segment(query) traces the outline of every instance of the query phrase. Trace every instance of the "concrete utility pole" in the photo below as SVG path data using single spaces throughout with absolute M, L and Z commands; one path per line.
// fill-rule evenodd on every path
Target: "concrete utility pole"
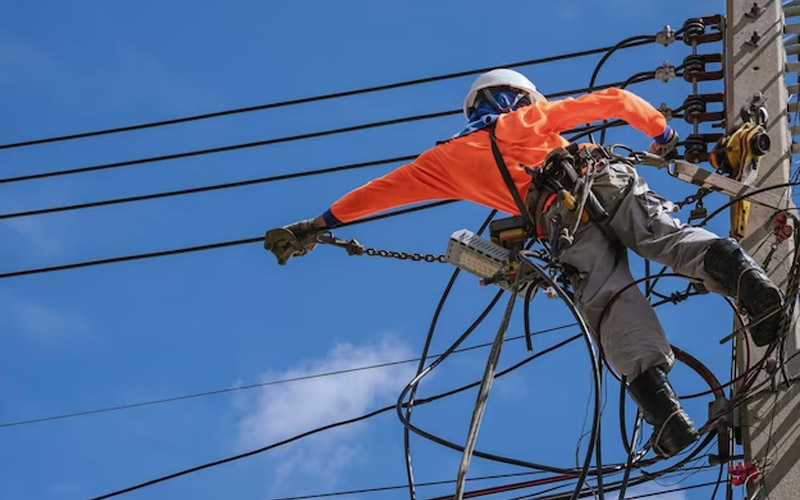
M 788 182 L 790 175 L 792 144 L 788 120 L 789 113 L 788 96 L 784 72 L 795 73 L 799 70 L 798 63 L 786 63 L 786 52 L 793 52 L 794 48 L 784 49 L 784 8 L 788 25 L 800 22 L 800 7 L 800 2 L 795 1 L 784 6 L 777 0 L 727 0 L 726 67 L 726 95 L 727 127 L 730 132 L 741 124 L 740 109 L 758 90 L 767 98 L 766 106 L 770 118 L 766 126 L 771 142 L 771 149 L 762 160 L 754 185 L 765 186 Z M 741 409 L 742 436 L 746 460 L 756 461 L 762 470 L 762 479 L 748 483 L 748 499 L 800 499 L 800 382 L 787 387 L 782 382 L 781 373 L 776 373 L 777 390 L 755 399 Z M 774 210 L 752 205 L 748 224 L 741 244 L 759 263 L 763 263 L 776 239 L 773 233 Z M 767 269 L 772 278 L 782 289 L 786 286 L 788 268 L 791 264 L 794 242 L 790 238 L 777 246 Z M 786 342 L 786 357 L 800 349 L 800 336 L 795 322 Z M 800 374 L 800 356 L 786 366 L 791 378 Z M 782 207 L 792 207 L 791 190 L 773 192 L 783 196 Z M 765 350 L 757 349 L 751 355 L 753 360 L 759 360 Z M 741 346 L 737 355 L 741 368 L 744 357 Z M 799 25 L 786 31 L 800 32 Z M 796 104 L 790 108 L 796 112 Z

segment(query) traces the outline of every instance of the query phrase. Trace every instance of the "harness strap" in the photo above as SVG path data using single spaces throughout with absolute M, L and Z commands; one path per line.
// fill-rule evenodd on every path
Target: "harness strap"
M 510 173 L 497 145 L 496 141 L 495 130 L 497 121 L 489 126 L 489 132 L 491 143 L 491 148 L 494 159 L 504 181 L 527 226 L 532 230 L 537 226 L 533 217 L 530 213 L 527 206 L 521 197 L 514 183 Z

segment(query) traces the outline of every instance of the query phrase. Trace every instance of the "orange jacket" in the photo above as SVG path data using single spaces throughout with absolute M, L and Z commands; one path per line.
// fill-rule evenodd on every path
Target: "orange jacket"
M 424 152 L 413 162 L 403 166 L 350 192 L 334 203 L 325 216 L 327 222 L 347 222 L 381 211 L 400 206 L 429 200 L 448 199 L 469 200 L 510 214 L 519 215 L 519 211 L 503 180 L 492 156 L 488 129 L 483 129 L 448 141 Z M 652 138 L 665 132 L 667 122 L 660 112 L 644 100 L 625 90 L 611 88 L 579 97 L 549 102 L 538 102 L 500 116 L 495 127 L 498 145 L 520 195 L 524 199 L 531 183 L 531 178 L 522 165 L 535 166 L 541 165 L 549 151 L 569 143 L 558 134 L 577 125 L 605 119 L 620 118 Z

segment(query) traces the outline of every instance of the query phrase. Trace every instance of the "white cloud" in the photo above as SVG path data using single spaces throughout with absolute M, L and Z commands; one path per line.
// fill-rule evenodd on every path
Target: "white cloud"
M 45 225 L 38 221 L 27 218 L 13 219 L 6 222 L 6 227 L 18 236 L 22 237 L 27 251 L 31 251 L 38 255 L 49 257 L 60 254 L 64 247 L 63 228 L 54 228 L 49 225 Z M 15 238 L 15 241 L 20 242 L 19 238 Z
M 254 394 L 242 396 L 237 403 L 238 410 L 244 413 L 239 422 L 238 445 L 245 449 L 250 449 L 283 439 L 334 422 L 358 416 L 393 399 L 413 375 L 414 363 L 307 380 L 283 385 L 265 387 Z M 286 449 L 278 453 L 277 482 L 285 481 L 290 475 L 310 476 L 318 481 L 323 470 L 326 482 L 333 482 L 333 478 L 345 468 L 358 463 L 359 449 L 358 439 L 368 424 L 357 424 L 334 429 L 289 445 Z M 319 373 L 412 358 L 413 354 L 408 347 L 390 338 L 385 338 L 375 345 L 359 346 L 339 343 L 323 358 L 302 363 L 295 368 L 279 374 L 271 373 L 261 376 L 262 380 L 299 377 Z
M 76 336 L 84 335 L 90 328 L 86 319 L 69 311 L 37 302 L 18 296 L 12 296 L 4 294 L 0 311 L 13 327 L 13 331 L 26 337 L 43 347 L 52 347 L 58 345 L 66 339 L 74 340 Z

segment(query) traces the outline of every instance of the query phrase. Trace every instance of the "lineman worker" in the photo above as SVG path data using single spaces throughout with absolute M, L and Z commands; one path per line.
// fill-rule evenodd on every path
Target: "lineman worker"
M 723 239 L 706 230 L 682 225 L 670 215 L 673 204 L 651 191 L 632 165 L 623 161 L 604 162 L 595 173 L 591 190 L 609 215 L 605 220 L 580 223 L 573 244 L 556 255 L 575 272 L 575 304 L 595 333 L 600 329 L 602 350 L 611 364 L 630 381 L 628 391 L 654 429 L 652 445 L 656 453 L 669 458 L 694 442 L 699 435 L 665 376 L 674 363 L 674 355 L 657 316 L 637 286 L 622 292 L 601 318 L 601 313 L 611 299 L 633 281 L 628 265 L 627 247 L 645 258 L 670 266 L 675 272 L 691 277 L 708 289 L 736 297 L 753 321 L 763 319 L 750 330 L 756 345 L 765 345 L 777 340 L 782 294 L 761 269 L 733 239 Z M 524 165 L 541 166 L 550 151 L 569 144 L 558 134 L 579 124 L 618 117 L 654 139 L 649 151 L 663 156 L 675 148 L 679 139 L 659 111 L 629 91 L 612 88 L 578 97 L 549 102 L 523 74 L 507 69 L 495 69 L 479 76 L 469 90 L 462 108 L 469 123 L 459 135 L 422 153 L 417 159 L 345 195 L 319 216 L 284 227 L 296 235 L 300 248 L 294 256 L 306 255 L 313 247 L 320 231 L 387 209 L 433 199 L 465 199 L 515 215 L 522 214 L 501 174 L 492 151 L 492 135 L 520 197 L 529 201 L 538 194 Z M 551 194 L 549 205 L 529 207 L 544 236 L 551 235 L 556 215 L 563 216 L 567 228 L 576 215 Z

